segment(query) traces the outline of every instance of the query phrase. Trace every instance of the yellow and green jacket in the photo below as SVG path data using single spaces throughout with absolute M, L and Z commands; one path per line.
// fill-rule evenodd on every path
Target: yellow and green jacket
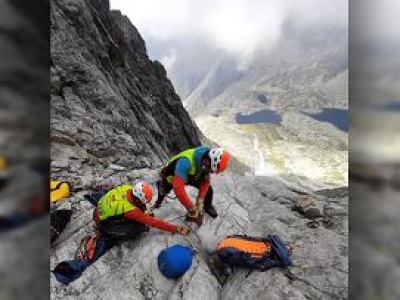
M 130 195 L 129 191 L 133 189 L 134 186 L 127 184 L 116 187 L 105 194 L 98 203 L 98 214 L 100 221 L 113 217 L 125 214 L 126 213 L 135 210 L 137 207 L 132 204 L 129 200 Z

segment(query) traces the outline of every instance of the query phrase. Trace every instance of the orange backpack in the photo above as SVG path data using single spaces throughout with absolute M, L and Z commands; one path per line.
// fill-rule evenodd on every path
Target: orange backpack
M 217 252 L 221 261 L 232 267 L 239 267 L 251 269 L 257 269 L 263 271 L 275 267 L 283 267 L 292 265 L 291 252 L 277 235 L 270 235 L 264 238 L 256 237 L 250 237 L 243 235 L 233 235 L 225 238 L 219 243 Z

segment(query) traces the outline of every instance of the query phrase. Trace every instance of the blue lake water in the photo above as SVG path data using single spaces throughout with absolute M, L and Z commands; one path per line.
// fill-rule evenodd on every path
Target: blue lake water
M 236 122 L 239 124 L 248 124 L 261 123 L 265 123 L 280 124 L 282 120 L 281 116 L 276 112 L 277 111 L 267 109 L 263 109 L 263 110 L 258 111 L 248 115 L 240 113 L 237 113 L 235 117 L 236 117 Z
M 348 110 L 346 109 L 329 108 L 325 108 L 322 112 L 316 113 L 303 113 L 319 121 L 325 122 L 329 122 L 330 123 L 339 129 L 343 131 L 348 132 Z
M 321 111 L 323 112 L 315 113 L 303 113 L 306 115 L 316 120 L 324 122 L 329 122 L 340 130 L 348 132 L 348 109 L 326 108 Z M 268 109 L 264 109 L 259 111 L 246 115 L 248 114 L 237 113 L 235 117 L 238 124 L 246 124 L 265 123 L 280 124 L 282 120 L 281 116 L 277 112 L 273 110 Z

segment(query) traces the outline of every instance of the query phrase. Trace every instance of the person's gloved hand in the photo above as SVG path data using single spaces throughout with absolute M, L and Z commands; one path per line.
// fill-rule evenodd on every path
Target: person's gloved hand
M 177 225 L 177 233 L 182 234 L 180 235 L 187 236 L 185 235 L 189 234 L 190 230 L 190 228 L 186 226 L 182 225 Z
M 150 209 L 149 209 L 145 211 L 145 214 L 150 215 L 148 216 L 154 217 L 154 212 Z

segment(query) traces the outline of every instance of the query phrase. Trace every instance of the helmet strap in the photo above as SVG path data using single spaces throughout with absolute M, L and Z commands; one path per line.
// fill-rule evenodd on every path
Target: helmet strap
M 140 210 L 145 211 L 147 209 L 146 204 L 145 204 L 139 199 L 135 196 L 133 196 L 133 203 L 131 203 L 140 209 Z

